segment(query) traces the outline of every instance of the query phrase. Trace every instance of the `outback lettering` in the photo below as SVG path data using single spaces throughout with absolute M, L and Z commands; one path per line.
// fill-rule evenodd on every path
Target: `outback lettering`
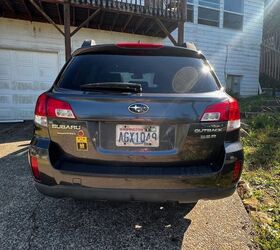
M 197 133 L 210 133 L 223 132 L 223 129 L 221 128 L 217 128 L 213 129 L 195 129 L 194 132 Z

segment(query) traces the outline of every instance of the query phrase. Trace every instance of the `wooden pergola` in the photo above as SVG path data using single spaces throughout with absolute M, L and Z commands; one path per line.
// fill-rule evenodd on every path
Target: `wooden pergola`
M 71 37 L 75 35 L 82 27 L 105 30 L 159 37 L 168 37 L 174 45 L 180 46 L 184 46 L 184 24 L 186 20 L 186 0 L 0 0 L 0 17 L 4 17 L 25 20 L 51 23 L 61 34 L 64 38 L 65 44 L 65 56 L 67 61 L 71 56 Z M 178 27 L 178 36 L 176 40 L 171 33 Z M 76 27 L 71 33 L 70 26 Z M 64 25 L 62 30 L 59 25 Z

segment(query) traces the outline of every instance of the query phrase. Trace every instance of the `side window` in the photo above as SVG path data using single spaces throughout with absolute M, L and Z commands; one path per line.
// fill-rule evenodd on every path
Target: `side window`
M 225 0 L 224 5 L 224 22 L 223 24 L 224 28 L 228 28 L 232 29 L 241 30 L 243 29 L 243 22 L 244 4 L 244 0 L 234 0 L 236 1 L 229 0 Z
M 220 0 L 199 0 L 198 15 L 198 23 L 206 25 L 219 27 L 220 13 Z

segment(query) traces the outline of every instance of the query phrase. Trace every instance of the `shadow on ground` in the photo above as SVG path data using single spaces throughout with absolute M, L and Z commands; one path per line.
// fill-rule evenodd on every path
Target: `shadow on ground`
M 188 205 L 183 205 L 140 203 L 98 202 L 75 201 L 71 199 L 56 199 L 45 197 L 35 190 L 27 161 L 27 146 L 32 134 L 32 123 L 11 124 L 7 127 L 0 126 L 0 249 L 169 249 L 205 249 L 251 249 L 250 232 L 250 220 L 237 194 L 227 198 L 215 201 L 200 201 L 190 213 L 192 207 Z
M 183 241 L 184 235 L 191 222 L 189 219 L 184 218 L 193 207 L 189 205 L 185 205 L 142 203 L 101 202 L 85 201 L 77 201 L 70 199 L 56 199 L 45 197 L 35 190 L 27 161 L 26 145 L 20 142 L 30 139 L 30 130 L 32 133 L 32 124 L 26 123 L 15 127 L 11 127 L 1 136 L 0 145 L 10 144 L 11 141 L 14 148 L 9 148 L 9 153 L 3 153 L 4 157 L 0 158 L 0 178 L 1 182 L 0 189 L 0 243 L 1 249 L 98 249 L 180 249 Z M 1 151 L 6 151 L 2 147 Z M 12 136 L 13 131 L 16 131 Z
M 5 143 L 17 142 L 18 141 L 31 140 L 32 136 L 33 128 L 33 121 L 24 121 L 26 122 L 18 123 L 0 123 L 0 144 Z

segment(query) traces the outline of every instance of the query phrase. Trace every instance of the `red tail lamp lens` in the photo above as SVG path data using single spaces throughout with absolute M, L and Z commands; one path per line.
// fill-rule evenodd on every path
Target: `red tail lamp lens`
M 231 131 L 240 128 L 240 111 L 238 103 L 234 98 L 229 98 L 231 99 L 218 103 L 216 103 L 207 107 L 204 112 L 200 120 L 202 122 L 217 122 L 228 121 L 227 131 Z
M 238 103 L 236 99 L 232 98 L 229 101 L 229 121 L 241 120 L 240 119 L 240 111 Z
M 35 179 L 40 180 L 40 175 L 38 167 L 38 160 L 35 156 L 31 156 L 30 158 L 30 162 L 32 171 L 35 178 Z
M 211 105 L 206 108 L 203 115 L 201 119 L 201 121 L 228 121 L 229 117 L 229 102 L 227 101 L 223 102 L 222 102 Z
M 53 118 L 59 118 L 74 119 L 76 118 L 72 109 L 70 105 L 66 102 L 59 100 L 53 98 L 44 93 L 43 94 L 39 96 L 36 104 L 35 111 L 35 123 L 39 124 L 43 126 L 47 127 L 47 119 L 48 117 Z
M 237 182 L 240 177 L 243 165 L 243 162 L 240 160 L 239 160 L 235 162 L 234 165 L 233 173 L 232 178 L 232 182 Z
M 74 119 L 75 117 L 75 116 L 70 105 L 66 102 L 52 98 L 48 98 L 47 109 L 47 117 L 56 118 L 67 118 Z
M 47 98 L 48 98 L 46 94 L 44 93 L 42 94 L 38 97 L 35 109 L 35 115 L 42 116 L 46 116 L 46 112 Z

